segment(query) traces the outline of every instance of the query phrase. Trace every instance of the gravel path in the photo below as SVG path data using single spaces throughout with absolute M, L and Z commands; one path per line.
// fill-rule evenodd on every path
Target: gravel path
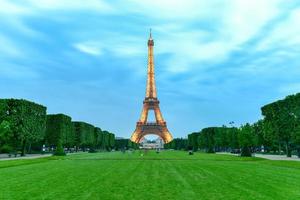
M 260 154 L 253 154 L 254 157 L 264 158 L 270 160 L 281 160 L 296 161 L 300 161 L 300 158 L 296 157 L 298 156 L 293 155 L 293 156 L 289 158 L 290 157 L 286 157 L 286 155 L 276 155 Z M 227 155 L 240 156 L 237 154 L 233 154 L 226 152 L 217 152 L 217 154 L 223 154 Z
M 287 160 L 292 161 L 290 160 L 295 161 L 300 161 L 300 158 L 296 157 L 298 156 L 286 157 L 286 155 L 275 155 L 259 154 L 254 154 L 255 157 L 263 158 L 271 160 Z
M 39 154 L 28 154 L 24 157 L 11 157 L 9 158 L 7 154 L 0 154 L 0 161 L 7 160 L 11 160 L 26 159 L 33 159 L 45 157 L 49 157 L 53 155 L 51 154 L 43 154 L 45 155 Z

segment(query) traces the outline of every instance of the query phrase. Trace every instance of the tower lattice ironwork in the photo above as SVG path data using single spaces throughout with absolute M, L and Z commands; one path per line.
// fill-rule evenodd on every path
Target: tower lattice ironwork
M 148 40 L 148 64 L 147 79 L 146 94 L 145 98 L 143 102 L 143 109 L 139 120 L 136 125 L 136 128 L 134 132 L 131 137 L 131 140 L 134 142 L 139 143 L 143 137 L 149 134 L 153 134 L 157 135 L 163 139 L 164 143 L 167 143 L 173 140 L 172 136 L 167 127 L 167 125 L 162 116 L 159 106 L 159 101 L 157 97 L 156 87 L 155 83 L 154 62 L 154 57 L 153 52 L 154 42 L 152 38 L 151 29 L 150 31 L 150 36 Z M 153 110 L 155 115 L 155 122 L 147 122 L 149 110 Z

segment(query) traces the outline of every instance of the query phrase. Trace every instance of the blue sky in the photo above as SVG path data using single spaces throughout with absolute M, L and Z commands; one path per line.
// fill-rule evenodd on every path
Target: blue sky
M 261 119 L 260 106 L 300 91 L 300 2 L 287 0 L 233 0 L 223 1 L 213 0 L 209 1 L 193 0 L 133 0 L 129 1 L 119 0 L 106 1 L 98 0 L 85 1 L 71 0 L 23 0 L 17 1 L 0 0 L 0 98 L 24 98 L 47 106 L 49 113 L 64 113 L 76 120 L 85 121 L 113 132 L 119 136 L 129 137 L 134 130 L 136 122 L 139 118 L 145 93 L 147 58 L 147 41 L 150 27 L 155 41 L 155 59 L 157 90 L 162 112 L 170 130 L 174 137 L 184 137 L 189 133 L 208 126 L 220 126 L 234 120 L 236 125 Z

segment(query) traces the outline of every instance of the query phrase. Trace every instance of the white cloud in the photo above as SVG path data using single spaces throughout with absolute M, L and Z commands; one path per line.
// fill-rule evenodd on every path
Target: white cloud
M 100 47 L 96 44 L 90 42 L 86 42 L 84 43 L 78 43 L 73 45 L 74 47 L 75 48 L 80 51 L 84 53 L 86 53 L 92 55 L 97 56 L 102 54 L 102 51 Z
M 109 5 L 109 4 L 102 0 L 88 0 L 84 1 L 80 0 L 42 0 L 44 1 L 36 0 L 28 0 L 29 3 L 36 9 L 55 10 L 90 10 L 106 12 L 112 12 L 114 11 L 113 7 Z
M 93 10 L 100 14 L 116 14 L 129 16 L 133 14 L 137 14 L 141 15 L 145 26 L 151 26 L 146 23 L 152 23 L 154 38 L 157 43 L 155 50 L 155 54 L 165 53 L 169 54 L 170 58 L 166 63 L 167 70 L 176 73 L 187 71 L 197 68 L 206 68 L 209 64 L 213 64 L 224 61 L 232 51 L 237 49 L 254 36 L 272 19 L 280 12 L 280 3 L 285 2 L 281 0 L 268 0 L 264 1 L 256 0 L 232 0 L 225 3 L 217 0 L 210 1 L 188 0 L 149 0 L 141 1 L 139 0 L 110 2 L 99 0 L 92 0 L 83 2 L 78 0 L 69 1 L 67 0 L 47 0 L 43 1 L 33 0 L 28 0 L 24 7 L 6 3 L 7 5 L 16 7 L 16 12 L 21 9 L 31 9 L 35 12 L 57 10 L 61 11 L 70 10 L 74 11 L 87 10 Z M 135 37 L 122 34 L 123 30 L 109 30 L 109 28 L 102 32 L 111 33 L 107 34 L 99 40 L 96 34 L 94 38 L 90 38 L 91 34 L 84 35 L 79 38 L 74 37 L 75 42 L 72 46 L 82 52 L 92 55 L 102 55 L 104 51 L 113 53 L 116 56 L 125 57 L 132 56 L 145 55 L 147 51 L 145 43 L 148 38 Z M 202 25 L 198 28 L 197 23 L 207 22 L 207 25 Z M 32 31 L 24 26 L 19 27 L 25 31 Z M 88 37 L 90 42 L 82 42 Z M 214 31 L 209 29 L 213 27 Z
M 207 63 L 212 64 L 224 61 L 232 51 L 239 49 L 239 47 L 252 38 L 271 20 L 278 15 L 282 1 L 278 0 L 269 1 L 249 0 L 234 0 L 224 3 L 217 1 L 198 1 L 194 0 L 186 1 L 182 0 L 174 1 L 132 1 L 136 4 L 140 14 L 152 19 L 153 22 L 154 40 L 156 31 L 158 36 L 156 53 L 167 53 L 172 54 L 166 64 L 169 71 L 176 73 L 191 70 L 196 67 L 205 68 Z M 212 20 L 215 31 L 206 30 L 205 26 L 197 27 L 194 24 Z M 132 9 L 131 12 L 138 12 Z M 212 28 L 209 24 L 207 28 Z
M 9 15 L 10 17 L 14 17 L 26 15 L 45 15 L 45 11 L 80 11 L 85 10 L 97 12 L 100 14 L 108 14 L 106 13 L 112 14 L 116 12 L 114 7 L 102 0 L 85 0 L 87 1 L 77 0 L 34 0 L 14 1 L 14 2 L 6 0 L 0 0 L 0 15 Z
M 278 22 L 276 26 L 264 40 L 258 45 L 257 50 L 267 50 L 272 48 L 275 46 L 280 47 L 284 46 L 299 45 L 300 43 L 300 28 L 299 24 L 300 16 L 300 9 L 296 9 L 291 12 L 289 16 L 286 20 Z
M 225 4 L 217 0 L 206 1 L 192 0 L 145 0 L 142 1 L 138 0 L 133 0 L 126 3 L 125 10 L 130 12 L 137 13 L 148 16 L 148 17 L 161 20 L 186 20 L 211 16 L 214 11 L 217 11 Z
M 0 0 L 0 14 L 18 15 L 23 14 L 27 14 L 31 12 L 28 8 L 23 6 L 20 4 L 12 3 L 12 1 L 2 0 Z
M 145 49 L 141 49 L 139 46 L 129 45 L 131 46 L 123 45 L 117 45 L 115 46 L 110 50 L 117 56 L 125 57 L 130 56 L 132 57 L 143 54 L 146 52 L 146 47 Z
M 228 44 L 233 45 L 238 45 L 250 39 L 262 29 L 268 22 L 279 14 L 282 1 L 276 0 L 268 0 L 264 1 L 258 0 L 242 0 L 244 1 L 237 0 L 233 0 L 226 10 L 226 14 L 224 15 L 223 26 L 220 30 L 221 38 L 224 38 Z
M 0 32 L 0 42 L 1 46 L 0 47 L 0 51 L 1 55 L 4 55 L 14 57 L 20 56 L 22 54 L 18 46 L 9 38 L 4 35 L 3 36 Z
M 99 55 L 103 54 L 104 51 L 110 53 L 114 56 L 121 57 L 133 57 L 142 55 L 147 53 L 147 49 L 145 40 L 141 40 L 141 38 L 137 37 L 129 36 L 127 35 L 114 32 L 108 32 L 107 31 L 106 36 L 96 37 L 89 41 L 83 42 L 76 42 L 73 46 L 77 49 L 85 53 L 91 54 L 94 55 Z M 80 35 L 80 37 L 85 37 L 84 35 Z

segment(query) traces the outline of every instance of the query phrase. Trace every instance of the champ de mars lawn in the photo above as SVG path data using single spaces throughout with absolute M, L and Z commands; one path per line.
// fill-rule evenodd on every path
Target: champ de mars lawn
M 112 152 L 108 153 L 82 153 L 70 155 L 63 157 L 51 157 L 28 160 L 20 160 L 0 161 L 0 200 L 13 199 L 114 199 L 137 199 L 141 200 L 152 199 L 222 199 L 226 200 L 233 199 L 239 200 L 244 199 L 262 200 L 286 199 L 293 200 L 300 199 L 300 162 L 290 161 L 273 161 L 256 158 L 243 158 L 234 156 L 197 153 L 190 155 L 183 151 L 163 151 L 158 154 L 154 151 L 145 152 L 137 151 L 131 153 Z

